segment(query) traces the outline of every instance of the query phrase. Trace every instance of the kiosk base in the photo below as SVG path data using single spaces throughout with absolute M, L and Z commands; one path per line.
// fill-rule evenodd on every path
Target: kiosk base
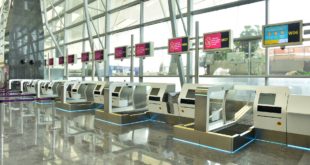
M 149 120 L 149 119 L 146 112 L 141 112 L 141 111 L 136 113 L 130 112 L 132 113 L 109 113 L 105 112 L 102 110 L 97 110 L 95 114 L 96 118 L 96 121 L 109 123 L 112 124 L 116 125 L 121 126 L 143 122 Z
M 177 140 L 185 142 L 193 143 L 205 146 L 212 149 L 223 151 L 229 153 L 234 153 L 254 140 L 255 131 L 253 126 L 244 125 L 238 124 L 231 125 L 222 129 L 212 132 L 205 132 L 199 131 L 194 129 L 194 124 L 192 123 L 190 124 L 182 125 L 178 125 L 174 126 L 174 132 L 175 140 Z

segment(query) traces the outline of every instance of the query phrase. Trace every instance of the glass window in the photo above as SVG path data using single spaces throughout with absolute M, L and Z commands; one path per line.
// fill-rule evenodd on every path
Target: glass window
M 67 0 L 68 9 L 71 9 L 83 3 L 83 0 Z
M 128 8 L 125 9 L 114 13 L 109 17 L 111 17 L 110 21 L 111 27 L 111 31 L 118 30 L 116 29 L 121 29 L 127 27 L 139 24 L 140 18 L 140 9 L 139 5 L 135 5 L 135 6 Z
M 258 2 L 247 5 L 225 9 L 217 11 L 194 16 L 194 22 L 199 20 L 200 28 L 200 37 L 205 33 L 231 29 L 233 38 L 238 38 L 239 40 L 234 42 L 232 46 L 232 52 L 219 52 L 207 53 L 201 52 L 200 57 L 200 74 L 205 75 L 264 75 L 265 67 L 265 49 L 262 48 L 260 39 L 244 40 L 245 38 L 252 37 L 261 37 L 261 26 L 265 24 L 265 2 Z M 218 18 L 221 18 L 220 22 Z
M 162 75 L 163 76 L 169 75 L 169 68 L 172 55 L 168 55 L 168 53 L 167 49 L 163 49 L 165 50 L 158 50 L 154 51 L 154 57 L 149 57 L 144 59 L 144 73 L 142 74 L 149 76 L 154 76 L 154 75 L 158 76 Z M 173 75 L 175 75 L 174 73 Z
M 83 28 L 84 24 L 77 26 L 68 30 L 67 32 L 68 36 L 67 42 L 70 42 L 84 38 L 83 37 L 83 31 L 84 33 Z
M 88 7 L 90 15 L 90 16 L 94 17 L 93 16 L 104 13 L 105 11 L 105 1 L 103 0 L 99 0 L 95 1 L 89 4 Z
M 111 2 L 111 9 L 113 9 L 127 4 L 136 0 L 113 0 L 109 2 Z
M 239 0 L 211 0 L 213 1 L 209 0 L 194 0 L 194 10 L 197 10 L 210 7 L 219 5 L 232 2 L 237 1 Z
M 309 97 L 310 93 L 310 85 L 309 87 L 310 79 L 308 78 L 269 78 L 269 85 L 272 86 L 288 86 L 290 90 L 291 94 L 308 95 Z
M 67 15 L 67 22 L 68 20 L 67 25 L 68 26 L 69 26 L 73 24 L 81 21 L 84 20 L 84 12 L 83 8 L 81 8 L 72 12 Z
M 291 46 L 287 47 L 283 50 L 278 47 L 272 48 L 269 49 L 270 73 L 272 75 L 277 75 L 300 76 L 310 76 L 310 42 L 304 42 L 303 45 L 295 46 Z M 295 0 L 294 2 L 287 0 L 270 0 L 270 19 L 269 23 L 277 23 L 293 21 L 301 20 L 305 23 L 309 23 L 310 19 L 308 15 L 304 13 L 308 10 L 308 1 L 304 0 Z M 292 4 L 298 4 L 298 10 L 294 8 L 294 12 L 282 12 L 285 11 L 292 11 Z M 304 38 L 309 38 L 309 35 L 304 35 Z M 309 29 L 309 27 L 304 27 L 304 29 Z
M 168 1 L 156 0 L 152 0 L 144 3 L 144 22 L 148 22 L 156 20 L 163 18 L 169 17 L 169 12 Z
M 170 22 L 163 22 L 165 23 L 161 23 L 150 26 L 145 27 L 144 32 L 144 41 L 148 42 L 150 41 L 154 42 L 154 47 L 158 47 L 167 46 L 168 44 L 168 39 L 173 37 L 172 36 L 171 26 Z

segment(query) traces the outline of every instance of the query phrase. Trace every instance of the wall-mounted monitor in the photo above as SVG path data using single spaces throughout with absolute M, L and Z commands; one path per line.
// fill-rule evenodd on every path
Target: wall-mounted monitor
M 153 42 L 149 42 L 147 43 L 140 43 L 135 45 L 135 56 L 138 57 L 149 57 L 154 55 L 154 46 Z
M 303 22 L 301 21 L 295 21 L 293 22 L 289 22 L 276 24 L 272 24 L 264 26 L 263 27 L 263 46 L 266 47 L 286 46 L 293 45 L 298 45 L 302 44 L 303 38 L 303 29 L 302 31 Z
M 58 63 L 59 65 L 63 65 L 64 63 L 64 56 L 62 56 L 58 58 Z
M 95 58 L 94 56 L 95 60 L 96 61 L 102 61 L 104 58 L 104 50 L 97 50 L 94 52 Z
M 48 65 L 50 66 L 53 66 L 54 64 L 54 58 L 50 58 L 48 61 Z
M 83 52 L 81 55 L 81 62 L 85 62 L 86 63 L 90 61 L 90 53 L 88 52 Z
M 178 54 L 187 53 L 189 50 L 189 37 L 178 37 L 180 38 L 175 38 L 169 39 L 168 44 L 168 54 Z
M 67 60 L 68 64 L 72 64 L 76 63 L 76 57 L 73 53 L 72 55 L 69 55 L 67 56 Z
M 114 53 L 115 60 L 116 59 L 122 59 L 127 58 L 129 53 L 128 52 L 128 46 L 124 46 L 120 47 L 116 47 Z
M 223 31 L 219 31 L 217 32 L 205 33 L 203 36 L 203 50 L 207 52 L 210 51 L 218 51 L 227 50 L 231 49 L 232 41 L 232 39 L 231 30 L 227 30 Z

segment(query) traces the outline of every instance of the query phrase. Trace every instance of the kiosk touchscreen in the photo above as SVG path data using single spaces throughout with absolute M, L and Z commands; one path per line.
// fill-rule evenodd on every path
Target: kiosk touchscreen
M 95 88 L 93 92 L 94 98 L 94 102 L 98 104 L 104 104 L 104 85 L 106 85 L 102 82 L 103 83 L 98 83 Z

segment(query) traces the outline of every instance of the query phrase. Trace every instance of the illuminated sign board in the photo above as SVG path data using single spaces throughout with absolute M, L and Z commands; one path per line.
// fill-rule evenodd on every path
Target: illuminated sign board
M 102 61 L 104 58 L 104 50 L 98 50 L 94 52 L 95 56 L 95 61 Z
M 85 52 L 81 54 L 81 61 L 84 62 L 89 62 L 90 59 L 89 56 L 90 53 L 89 52 Z
M 219 51 L 224 50 L 231 49 L 231 32 L 230 30 L 226 30 L 226 31 L 215 32 L 209 33 L 205 33 L 203 37 L 203 50 L 206 51 Z
M 122 59 L 128 57 L 128 47 L 127 46 L 123 46 L 121 47 L 116 47 L 115 50 L 114 55 L 115 59 Z
M 140 57 L 153 56 L 154 52 L 154 49 L 153 42 L 148 42 L 150 43 L 140 43 L 135 45 L 135 55 L 136 57 Z
M 298 45 L 302 44 L 302 32 L 303 34 L 302 28 L 303 24 L 302 21 L 294 21 L 296 22 L 292 22 L 277 24 L 275 24 L 263 26 L 263 46 L 266 47 L 285 46 L 294 45 Z
M 48 61 L 48 65 L 52 66 L 53 64 L 54 66 L 54 59 L 52 58 L 51 57 Z
M 74 64 L 76 62 L 75 55 L 69 55 L 67 56 L 68 64 Z
M 59 65 L 63 65 L 64 63 L 64 57 L 62 56 L 58 58 L 58 63 Z
M 178 37 L 180 38 L 175 38 L 169 39 L 168 44 L 168 53 L 171 54 L 180 54 L 185 53 L 189 51 L 189 38 L 187 37 Z

